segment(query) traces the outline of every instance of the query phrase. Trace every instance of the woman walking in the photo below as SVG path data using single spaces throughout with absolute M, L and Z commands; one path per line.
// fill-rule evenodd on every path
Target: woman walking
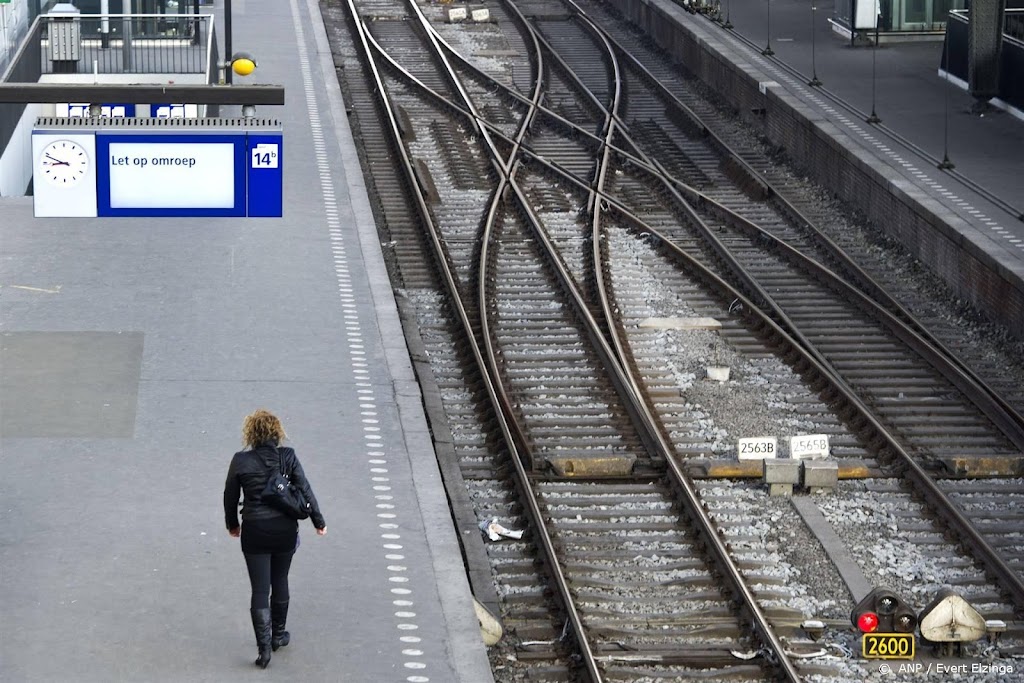
M 223 501 L 227 530 L 232 537 L 240 537 L 252 589 L 250 612 L 259 655 L 254 664 L 265 669 L 271 660 L 271 652 L 289 644 L 290 634 L 285 630 L 289 601 L 288 575 L 293 555 L 298 545 L 298 520 L 263 502 L 261 496 L 271 476 L 281 469 L 289 476 L 291 483 L 303 493 L 309 505 L 309 516 L 319 535 L 326 535 L 327 529 L 316 500 L 294 450 L 279 445 L 286 435 L 279 419 L 270 412 L 260 409 L 245 417 L 242 430 L 244 445 L 249 449 L 236 453 L 231 462 L 225 484 Z M 244 491 L 241 527 L 238 521 L 238 500 Z

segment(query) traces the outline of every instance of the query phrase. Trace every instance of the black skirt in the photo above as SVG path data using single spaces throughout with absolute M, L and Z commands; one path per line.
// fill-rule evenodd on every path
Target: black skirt
M 297 548 L 298 521 L 283 516 L 247 521 L 243 519 L 241 526 L 241 550 L 247 554 L 275 554 L 292 552 Z

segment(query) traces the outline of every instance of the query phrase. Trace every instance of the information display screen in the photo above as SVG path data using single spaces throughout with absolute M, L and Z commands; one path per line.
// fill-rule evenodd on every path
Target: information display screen
M 185 207 L 206 208 L 230 208 L 234 206 L 234 145 L 229 143 L 163 143 L 156 145 L 145 143 L 111 143 L 108 150 L 110 169 L 110 208 L 181 208 Z

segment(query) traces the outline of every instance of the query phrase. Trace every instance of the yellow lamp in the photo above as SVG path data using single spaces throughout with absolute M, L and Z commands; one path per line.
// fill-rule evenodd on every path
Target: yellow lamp
M 239 52 L 232 55 L 231 67 L 233 72 L 241 76 L 248 76 L 256 69 L 257 63 L 254 57 L 248 53 L 243 52 Z

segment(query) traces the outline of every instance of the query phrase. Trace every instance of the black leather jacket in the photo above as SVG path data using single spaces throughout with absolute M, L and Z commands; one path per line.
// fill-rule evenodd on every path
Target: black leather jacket
M 277 448 L 275 443 L 269 442 L 250 450 L 236 453 L 231 461 L 224 488 L 224 508 L 226 525 L 229 530 L 238 527 L 238 503 L 240 494 L 244 491 L 242 518 L 243 522 L 288 516 L 276 509 L 262 503 L 261 494 L 272 472 L 279 467 L 279 457 L 284 457 L 284 471 L 289 474 L 292 484 L 301 489 L 311 506 L 310 520 L 317 529 L 323 529 L 326 525 L 314 495 L 300 463 L 293 449 L 285 447 Z

